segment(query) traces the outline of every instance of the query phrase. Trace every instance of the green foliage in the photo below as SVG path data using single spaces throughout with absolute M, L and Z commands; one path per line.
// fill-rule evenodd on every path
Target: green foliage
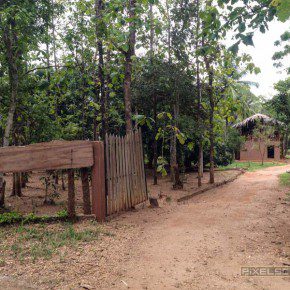
M 227 166 L 221 166 L 220 169 L 225 169 L 223 170 L 230 169 L 235 169 L 239 168 L 240 169 L 244 169 L 251 172 L 266 168 L 270 167 L 279 166 L 287 165 L 283 163 L 271 162 L 264 162 L 263 166 L 260 162 L 250 162 L 252 161 L 246 162 L 241 162 L 237 161 L 239 162 L 234 162 L 232 163 Z
M 68 218 L 68 214 L 67 210 L 62 210 L 58 212 L 57 211 L 57 216 L 63 219 L 67 219 Z
M 18 221 L 22 220 L 22 216 L 19 213 L 15 212 L 9 212 L 1 214 L 0 215 L 0 225 L 7 224 L 12 224 L 16 222 L 20 222 Z
M 271 5 L 277 8 L 277 15 L 279 19 L 279 20 L 284 22 L 288 20 L 290 16 L 290 1 L 288 0 L 273 0 L 271 3 Z
M 33 213 L 32 213 L 25 215 L 21 214 L 17 212 L 9 212 L 1 214 L 0 215 L 0 226 L 20 223 L 24 225 L 24 224 L 37 223 L 43 223 L 48 222 L 54 219 L 53 217 L 45 216 L 38 216 Z M 57 217 L 61 220 L 63 221 L 67 220 L 68 216 L 66 210 L 64 210 L 57 213 Z
M 108 133 L 125 135 L 124 106 L 124 81 L 129 72 L 124 68 L 132 65 L 131 102 L 134 127 L 142 126 L 145 153 L 149 165 L 153 163 L 152 142 L 157 139 L 158 171 L 165 175 L 170 157 L 170 143 L 177 138 L 176 150 L 180 166 L 185 159 L 189 159 L 189 164 L 196 164 L 198 139 L 202 136 L 206 164 L 208 160 L 210 121 L 210 113 L 213 107 L 214 122 L 215 161 L 218 165 L 232 162 L 233 153 L 242 141 L 229 129 L 233 123 L 261 109 L 263 100 L 252 94 L 250 84 L 240 80 L 248 73 L 259 73 L 250 56 L 238 52 L 240 44 L 253 45 L 253 34 L 257 29 L 264 33 L 268 27 L 268 23 L 277 16 L 282 20 L 287 19 L 288 1 L 257 0 L 249 2 L 223 0 L 202 2 L 198 7 L 195 1 L 172 1 L 138 0 L 132 17 L 129 7 L 132 1 L 103 1 L 102 10 L 96 9 L 94 1 L 78 0 L 74 1 L 14 0 L 0 3 L 0 137 L 3 138 L 11 105 L 11 88 L 17 87 L 16 106 L 10 138 L 10 144 L 27 144 L 48 141 L 55 139 L 72 140 L 80 139 L 87 140 L 98 139 L 104 129 L 104 115 L 108 122 Z M 281 119 L 289 122 L 286 107 L 288 92 L 284 87 L 273 100 L 269 108 L 277 113 L 281 110 Z M 281 49 L 273 57 L 278 63 L 290 52 L 286 42 L 290 36 L 284 32 L 279 42 Z M 199 67 L 201 82 L 201 105 L 198 104 L 197 63 Z M 209 66 L 213 74 L 213 101 L 209 97 Z M 4 41 L 5 31 L 9 31 L 9 37 L 15 41 L 10 48 L 12 55 L 9 60 L 9 45 Z M 225 47 L 224 41 L 229 32 L 233 33 L 233 45 L 229 48 Z M 17 85 L 11 81 L 12 63 L 17 69 Z M 129 40 L 136 29 L 136 46 L 132 48 Z M 104 105 L 101 101 L 106 96 L 106 112 L 102 112 Z M 99 62 L 102 53 L 104 63 Z M 155 121 L 154 107 L 158 116 Z M 102 78 L 105 87 L 101 88 Z M 152 13 L 148 13 L 152 4 Z M 286 88 L 288 84 L 279 84 Z
M 99 237 L 102 232 L 99 227 L 91 227 L 87 229 L 79 230 L 75 229 L 72 225 L 68 224 L 60 226 L 60 229 L 48 229 L 42 226 L 38 226 L 33 228 L 21 226 L 16 229 L 13 240 L 13 243 L 9 249 L 14 257 L 22 261 L 26 259 L 31 259 L 34 263 L 39 259 L 51 259 L 53 255 L 59 255 L 64 258 L 59 250 L 64 247 L 76 247 L 79 243 L 90 242 L 99 239 Z
M 279 175 L 279 181 L 281 185 L 289 187 L 290 185 L 290 175 L 287 171 L 286 173 L 282 173 L 284 174 Z

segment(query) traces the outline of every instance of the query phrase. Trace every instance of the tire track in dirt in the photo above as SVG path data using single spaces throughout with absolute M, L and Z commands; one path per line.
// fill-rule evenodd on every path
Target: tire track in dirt
M 130 259 L 123 263 L 117 265 L 122 274 L 122 280 L 132 289 L 169 289 L 173 288 L 196 289 L 289 289 L 290 277 L 240 277 L 241 266 L 283 266 L 283 262 L 289 264 L 289 255 L 284 251 L 289 251 L 289 205 L 287 209 L 281 202 L 285 195 L 285 189 L 280 188 L 278 182 L 278 175 L 286 170 L 290 166 L 270 168 L 257 172 L 249 172 L 232 183 L 220 188 L 214 189 L 181 205 L 171 213 L 163 217 L 154 216 L 150 217 L 140 236 L 136 238 L 132 248 Z M 122 288 L 122 283 L 115 283 L 115 287 Z

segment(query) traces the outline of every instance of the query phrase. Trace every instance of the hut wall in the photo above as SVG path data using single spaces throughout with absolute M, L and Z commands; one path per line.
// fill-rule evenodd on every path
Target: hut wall
M 240 152 L 240 160 L 253 161 L 261 161 L 261 154 L 259 148 L 259 142 L 251 140 L 247 140 L 249 141 L 246 141 L 243 147 Z M 280 155 L 281 154 L 280 149 L 280 142 L 278 141 L 267 142 L 267 144 L 261 142 L 261 146 L 263 146 L 265 150 L 264 160 L 275 161 L 279 161 L 281 160 Z M 267 158 L 268 156 L 268 146 L 274 146 L 274 158 Z

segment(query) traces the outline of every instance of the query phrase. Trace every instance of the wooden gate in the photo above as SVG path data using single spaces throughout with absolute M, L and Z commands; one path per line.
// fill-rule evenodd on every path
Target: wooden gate
M 107 215 L 108 215 L 132 208 L 136 205 L 145 201 L 148 199 L 144 166 L 142 139 L 141 130 L 131 133 L 123 137 L 111 135 L 106 135 L 106 174 L 107 196 Z

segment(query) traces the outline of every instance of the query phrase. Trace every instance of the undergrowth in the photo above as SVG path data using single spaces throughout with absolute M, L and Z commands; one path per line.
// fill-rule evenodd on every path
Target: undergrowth
M 17 212 L 7 212 L 0 214 L 0 226 L 7 225 L 15 224 L 16 223 L 27 224 L 35 222 L 46 222 L 52 219 L 52 217 L 46 216 L 38 216 L 33 213 L 31 213 L 27 215 L 23 215 Z M 61 220 L 65 220 L 69 217 L 66 210 L 63 210 L 57 213 L 57 217 Z
M 99 225 L 92 224 L 92 227 L 84 229 L 75 229 L 73 225 L 65 222 L 64 224 L 54 225 L 50 227 L 44 224 L 39 224 L 35 226 L 26 226 L 22 225 L 18 227 L 0 231 L 0 246 L 2 250 L 0 257 L 0 264 L 4 262 L 5 264 L 5 255 L 11 256 L 15 259 L 19 260 L 22 263 L 28 259 L 35 263 L 39 259 L 50 259 L 55 254 L 59 254 L 60 258 L 67 254 L 65 253 L 78 245 L 78 244 L 88 242 L 99 239 L 101 233 L 104 235 L 112 235 L 104 231 L 103 232 Z

